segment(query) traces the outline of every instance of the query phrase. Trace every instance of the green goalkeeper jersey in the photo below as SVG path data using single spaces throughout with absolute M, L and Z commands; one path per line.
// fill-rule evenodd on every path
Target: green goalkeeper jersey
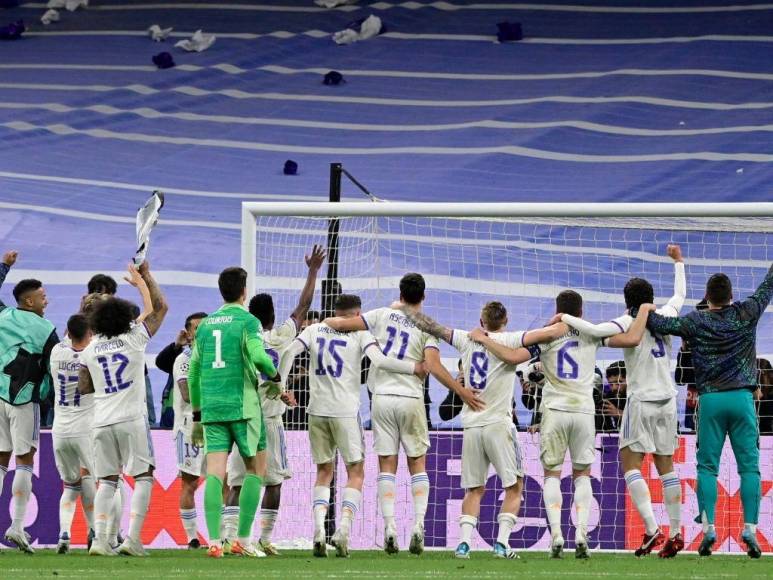
M 214 423 L 250 419 L 260 416 L 260 400 L 256 389 L 259 373 L 274 377 L 277 371 L 270 357 L 264 350 L 260 322 L 241 305 L 226 304 L 203 320 L 198 327 L 190 361 L 188 379 L 191 401 L 193 409 L 200 409 L 202 423 Z

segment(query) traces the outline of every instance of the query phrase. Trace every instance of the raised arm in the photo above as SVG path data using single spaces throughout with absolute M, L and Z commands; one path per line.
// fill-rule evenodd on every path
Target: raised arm
M 373 342 L 365 348 L 365 353 L 371 362 L 371 369 L 381 369 L 400 374 L 413 374 L 423 379 L 426 378 L 427 373 L 423 362 L 415 362 L 400 360 L 385 356 L 376 342 Z
M 18 251 L 9 251 L 4 254 L 0 263 L 0 286 L 1 288 L 5 280 L 7 274 L 11 268 L 15 263 L 18 257 Z M 6 306 L 0 299 L 0 311 L 4 309 Z
M 561 317 L 561 321 L 581 332 L 583 334 L 597 338 L 607 338 L 621 333 L 623 330 L 617 323 L 612 321 L 595 324 L 580 318 L 564 313 Z
M 452 329 L 444 326 L 436 321 L 428 315 L 423 312 L 415 310 L 404 303 L 400 302 L 392 303 L 392 308 L 402 311 L 417 327 L 420 330 L 450 344 L 452 343 Z
M 424 352 L 427 369 L 441 384 L 453 392 L 474 411 L 479 411 L 485 409 L 485 403 L 479 399 L 477 392 L 466 388 L 453 378 L 446 368 L 442 364 L 439 351 L 435 348 L 427 348 Z
M 760 318 L 770 302 L 773 295 L 773 265 L 771 265 L 764 280 L 757 289 L 754 294 L 742 302 L 742 308 L 755 318 Z
M 308 268 L 307 277 L 296 307 L 291 315 L 300 327 L 300 323 L 305 319 L 312 302 L 316 285 L 317 274 L 326 256 L 326 252 L 319 246 L 315 244 L 313 248 L 310 256 L 305 256 L 305 261 Z
M 149 291 L 153 310 L 147 317 L 144 323 L 151 337 L 155 335 L 162 323 L 168 311 L 168 305 L 158 285 L 150 272 L 148 260 L 145 260 L 139 267 L 138 271 L 142 278 L 145 282 Z
M 619 348 L 631 348 L 639 345 L 646 329 L 647 321 L 649 313 L 655 311 L 656 307 L 652 304 L 642 304 L 639 308 L 637 315 L 634 321 L 626 332 L 612 336 L 607 342 L 607 346 Z
M 154 311 L 153 304 L 147 284 L 134 265 L 131 261 L 128 266 L 128 276 L 124 276 L 124 280 L 137 289 L 142 299 L 143 307 L 140 316 L 136 319 L 136 323 L 140 324 Z
M 341 332 L 348 332 L 364 330 L 368 330 L 365 320 L 360 316 L 355 316 L 353 317 L 332 317 L 324 319 L 324 323 L 335 330 Z
M 497 342 L 492 339 L 480 328 L 476 328 L 469 332 L 469 338 L 485 347 L 492 354 L 504 362 L 511 365 L 517 365 L 529 360 L 534 357 L 527 348 L 512 348 Z
M 78 378 L 78 390 L 81 395 L 85 395 L 90 394 L 95 392 L 93 381 L 88 369 L 88 368 L 85 364 L 80 367 Z
M 684 304 L 687 292 L 685 267 L 683 257 L 679 245 L 669 245 L 667 249 L 667 253 L 674 261 L 675 274 L 674 287 L 674 294 L 663 308 L 668 310 L 668 316 L 673 312 L 673 316 L 678 316 L 680 311 Z

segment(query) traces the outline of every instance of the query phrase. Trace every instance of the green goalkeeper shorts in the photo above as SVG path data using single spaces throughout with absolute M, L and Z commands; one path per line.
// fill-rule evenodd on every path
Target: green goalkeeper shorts
M 226 422 L 208 423 L 204 425 L 205 449 L 207 453 L 221 452 L 230 453 L 235 443 L 242 457 L 254 457 L 257 453 L 266 449 L 266 427 L 261 415 L 255 418 Z

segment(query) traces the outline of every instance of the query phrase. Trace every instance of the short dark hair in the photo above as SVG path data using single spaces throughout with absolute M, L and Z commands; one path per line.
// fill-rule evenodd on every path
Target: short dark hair
M 631 278 L 626 284 L 624 290 L 624 296 L 627 309 L 638 308 L 643 304 L 654 303 L 654 291 L 652 286 L 647 280 L 640 278 Z
M 242 295 L 246 287 L 247 281 L 247 271 L 240 267 L 229 267 L 221 272 L 218 279 L 218 285 L 222 298 L 228 303 L 237 301 Z
M 337 297 L 335 304 L 335 309 L 344 311 L 356 308 L 360 308 L 362 304 L 359 296 L 351 294 L 342 294 Z
M 313 310 L 309 310 L 306 315 L 305 319 L 308 321 L 315 320 L 319 320 L 321 319 L 321 315 L 319 311 Z
M 17 283 L 13 290 L 13 295 L 17 303 L 19 303 L 24 295 L 29 292 L 39 290 L 42 286 L 42 282 L 36 279 L 23 279 Z
M 732 300 L 732 284 L 728 276 L 723 273 L 718 273 L 711 276 L 707 282 L 706 289 L 706 297 L 709 302 L 714 305 L 724 305 L 728 303 Z
M 117 291 L 117 284 L 114 278 L 108 275 L 102 274 L 95 274 L 89 281 L 87 285 L 88 294 L 98 293 L 114 295 Z
M 420 304 L 424 298 L 425 288 L 425 281 L 422 275 L 417 273 L 408 273 L 401 278 L 399 285 L 400 293 L 403 300 L 409 304 Z
M 607 380 L 612 376 L 619 376 L 625 379 L 627 375 L 626 367 L 624 361 L 618 361 L 611 364 L 606 368 L 605 373 Z
M 70 316 L 67 322 L 67 332 L 68 336 L 77 341 L 83 340 L 89 331 L 89 323 L 87 317 L 80 313 Z
M 580 294 L 572 290 L 565 290 L 560 292 L 556 298 L 556 313 L 568 314 L 573 316 L 580 317 L 582 313 L 582 298 Z
M 488 329 L 494 331 L 500 329 L 507 319 L 507 310 L 501 302 L 496 301 L 492 301 L 485 304 L 481 312 L 481 318 Z
M 252 297 L 249 303 L 249 312 L 258 319 L 264 328 L 272 327 L 275 321 L 275 310 L 272 295 L 265 293 L 261 293 Z
M 208 316 L 206 312 L 196 312 L 186 317 L 184 326 L 186 330 L 190 329 L 191 322 L 194 320 L 203 319 Z
M 97 303 L 90 317 L 90 324 L 95 333 L 103 336 L 107 338 L 111 338 L 129 332 L 131 328 L 131 325 L 135 318 L 135 305 L 127 300 L 111 296 L 103 301 Z

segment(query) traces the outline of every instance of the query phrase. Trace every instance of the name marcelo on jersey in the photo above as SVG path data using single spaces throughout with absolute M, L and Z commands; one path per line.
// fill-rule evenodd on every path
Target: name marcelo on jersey
M 100 343 L 96 345 L 94 350 L 96 354 L 100 354 L 104 353 L 118 350 L 124 347 L 124 342 L 120 339 L 115 339 L 108 342 Z

